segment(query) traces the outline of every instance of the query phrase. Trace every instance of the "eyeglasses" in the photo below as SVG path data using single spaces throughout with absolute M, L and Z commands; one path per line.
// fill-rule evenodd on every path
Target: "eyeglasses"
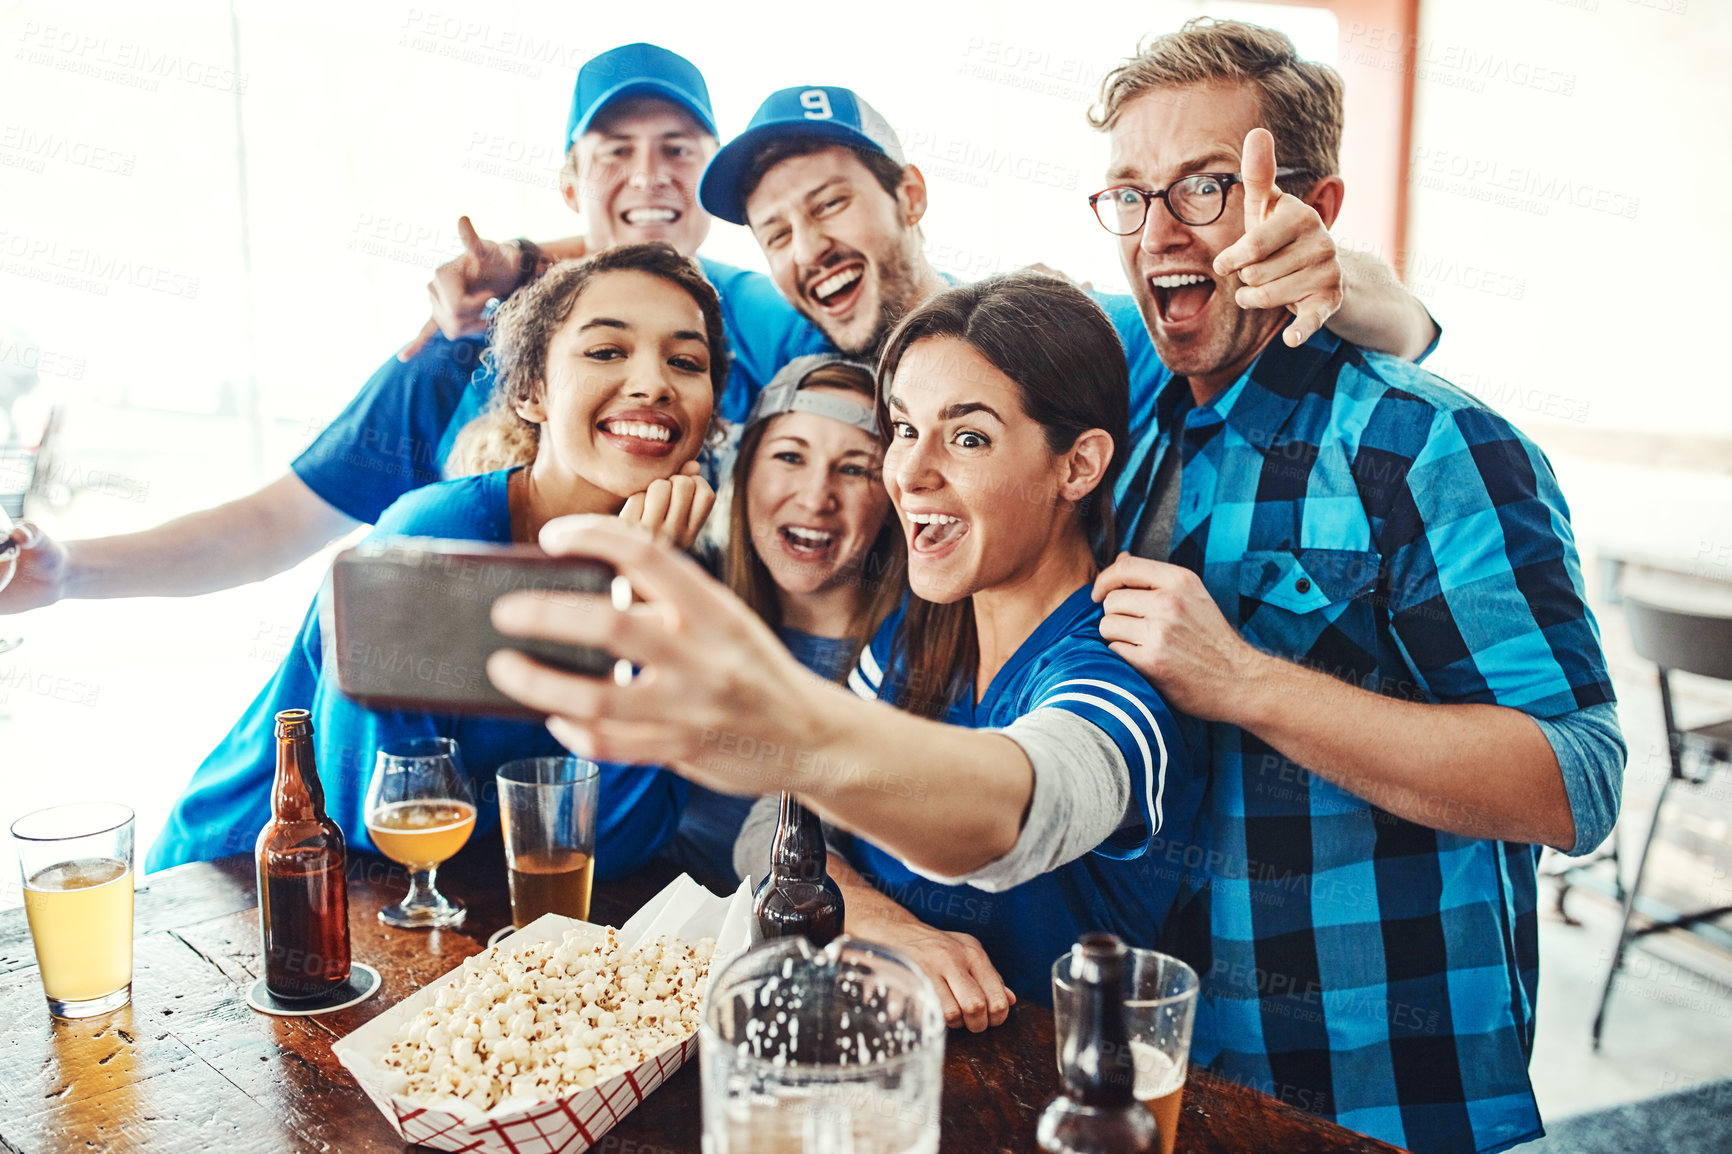
M 1243 174 L 1200 173 L 1187 176 L 1175 181 L 1164 190 L 1151 192 L 1129 185 L 1113 186 L 1089 196 L 1089 203 L 1102 226 L 1113 235 L 1126 236 L 1137 234 L 1144 228 L 1150 202 L 1162 200 L 1168 212 L 1181 223 L 1195 227 L 1212 224 L 1224 214 L 1229 188 L 1246 180 Z M 1276 168 L 1276 178 L 1281 179 L 1304 174 L 1304 169 Z

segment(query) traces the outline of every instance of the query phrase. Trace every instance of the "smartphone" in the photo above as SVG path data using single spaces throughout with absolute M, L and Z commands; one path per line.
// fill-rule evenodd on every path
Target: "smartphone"
M 534 718 L 544 716 L 497 691 L 485 673 L 486 658 L 501 648 L 517 649 L 554 668 L 589 676 L 618 679 L 620 663 L 600 649 L 502 634 L 490 622 L 492 603 L 507 592 L 579 593 L 603 596 L 621 611 L 631 605 L 630 583 L 605 561 L 551 556 L 534 545 L 501 545 L 429 538 L 399 538 L 363 543 L 340 553 L 333 564 L 324 630 L 327 662 L 334 656 L 338 686 L 347 696 L 368 707 Z

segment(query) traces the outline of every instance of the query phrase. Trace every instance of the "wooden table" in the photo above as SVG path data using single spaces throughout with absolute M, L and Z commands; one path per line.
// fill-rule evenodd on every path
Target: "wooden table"
M 247 855 L 155 874 L 137 897 L 133 1002 L 110 1015 L 80 1022 L 57 1022 L 48 1014 L 22 909 L 0 912 L 0 1152 L 149 1150 L 152 1154 L 302 1151 L 402 1151 L 404 1144 L 332 1055 L 330 1044 L 480 949 L 489 933 L 510 919 L 498 841 L 470 846 L 441 872 L 441 888 L 469 905 L 469 921 L 461 930 L 408 931 L 383 928 L 373 915 L 406 888 L 402 868 L 381 859 L 358 856 L 349 863 L 353 956 L 376 967 L 385 979 L 382 992 L 356 1007 L 317 1019 L 267 1017 L 246 1007 L 244 990 L 261 973 L 253 864 Z M 1022 1004 L 1005 1026 L 977 1035 L 952 1030 L 947 1042 L 941 1125 L 946 1151 L 1033 1151 L 1037 1114 L 1057 1089 L 1051 1014 Z M 1387 1151 L 1392 1149 L 1192 1067 L 1178 1139 L 1179 1151 Z M 694 1060 L 594 1147 L 605 1154 L 696 1154 L 700 1145 L 699 1075 Z M 593 920 L 618 925 L 671 878 L 671 873 L 648 872 L 595 888 Z

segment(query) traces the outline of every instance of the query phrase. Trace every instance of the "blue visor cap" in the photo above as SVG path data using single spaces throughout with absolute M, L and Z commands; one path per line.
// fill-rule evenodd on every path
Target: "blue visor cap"
M 766 143 L 782 137 L 820 137 L 857 148 L 880 152 L 901 166 L 907 163 L 895 131 L 877 111 L 846 87 L 808 86 L 778 90 L 763 102 L 745 131 L 720 150 L 706 168 L 699 187 L 699 201 L 711 215 L 734 224 L 746 225 L 744 173 L 754 154 Z
M 594 118 L 613 102 L 630 97 L 655 97 L 672 102 L 690 113 L 706 131 L 719 139 L 706 82 L 698 68 L 679 54 L 649 43 L 633 43 L 604 52 L 586 62 L 578 72 L 561 155 L 590 128 Z

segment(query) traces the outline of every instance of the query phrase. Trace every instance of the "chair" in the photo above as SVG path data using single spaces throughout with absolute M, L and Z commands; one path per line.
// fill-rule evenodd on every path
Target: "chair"
M 1670 754 L 1669 774 L 1662 786 L 1626 899 L 1619 938 L 1592 1029 L 1593 1048 L 1599 1048 L 1607 1004 L 1629 945 L 1643 936 L 1673 930 L 1691 930 L 1732 911 L 1732 906 L 1722 906 L 1663 918 L 1644 913 L 1642 924 L 1634 926 L 1648 858 L 1665 804 L 1674 786 L 1702 786 L 1718 766 L 1732 763 L 1732 719 L 1681 730 L 1674 715 L 1670 675 L 1675 670 L 1732 682 L 1732 617 L 1710 616 L 1656 605 L 1625 593 L 1624 608 L 1637 654 L 1657 664 L 1660 695 Z M 1687 766 L 1699 769 L 1694 775 L 1686 771 Z

